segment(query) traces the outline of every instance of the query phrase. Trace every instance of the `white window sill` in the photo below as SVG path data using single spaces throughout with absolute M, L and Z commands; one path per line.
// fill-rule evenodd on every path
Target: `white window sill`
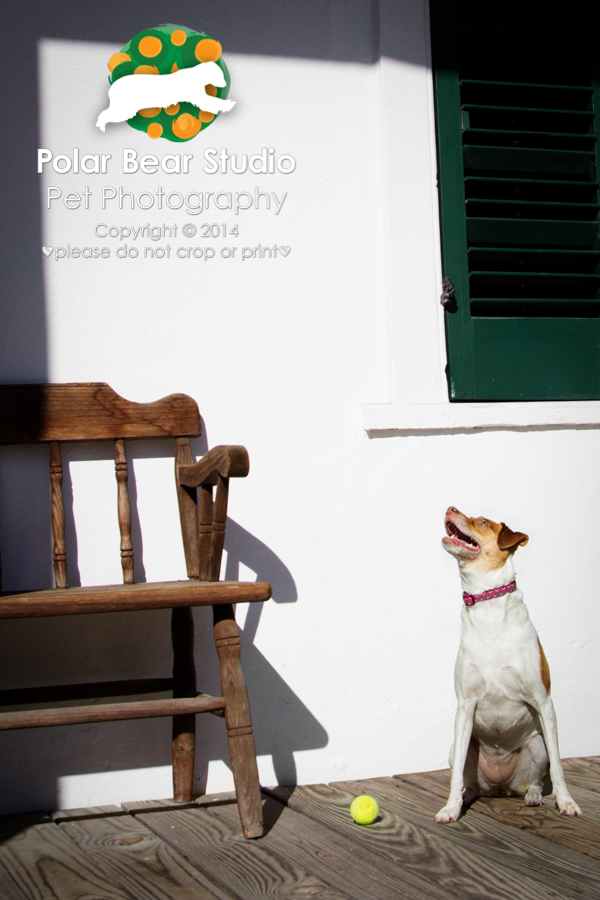
M 439 432 L 461 430 L 534 427 L 549 428 L 574 428 L 580 426 L 600 426 L 600 401 L 551 401 L 547 402 L 462 403 L 403 404 L 375 404 L 363 406 L 363 425 L 365 430 L 375 436 L 377 432 Z

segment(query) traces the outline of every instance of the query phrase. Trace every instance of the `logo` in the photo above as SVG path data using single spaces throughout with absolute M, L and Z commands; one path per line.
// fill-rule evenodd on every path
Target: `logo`
M 153 139 L 163 138 L 176 142 L 188 141 L 210 125 L 219 113 L 231 110 L 236 102 L 227 99 L 231 81 L 227 67 L 222 57 L 222 45 L 207 34 L 176 25 L 169 24 L 141 31 L 108 61 L 109 75 L 109 106 L 100 113 L 96 125 L 104 132 L 107 124 L 126 121 L 131 127 L 145 132 Z

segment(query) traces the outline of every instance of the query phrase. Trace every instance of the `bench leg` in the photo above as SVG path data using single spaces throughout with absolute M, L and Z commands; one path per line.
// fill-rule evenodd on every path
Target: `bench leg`
M 171 628 L 173 651 L 173 697 L 192 697 L 196 695 L 196 676 L 194 658 L 194 629 L 193 612 L 191 608 L 177 608 L 172 610 Z M 173 716 L 172 746 L 174 799 L 178 802 L 189 802 L 192 798 L 195 755 L 195 715 Z
M 225 715 L 232 769 L 240 817 L 245 838 L 259 838 L 263 833 L 262 806 L 254 740 L 246 686 L 240 662 L 240 640 L 232 605 L 213 606 L 215 642 L 221 668 L 221 689 L 226 704 Z

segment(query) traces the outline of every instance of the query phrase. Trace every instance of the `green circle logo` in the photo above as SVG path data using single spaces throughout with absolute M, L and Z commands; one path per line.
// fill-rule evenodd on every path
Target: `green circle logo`
M 126 121 L 132 128 L 145 132 L 153 139 L 162 138 L 176 142 L 188 141 L 210 125 L 221 112 L 230 110 L 235 103 L 227 100 L 231 82 L 229 72 L 222 56 L 221 44 L 208 34 L 177 25 L 168 24 L 138 32 L 119 52 L 112 55 L 108 62 L 110 107 L 100 114 L 97 124 L 103 131 L 107 122 Z

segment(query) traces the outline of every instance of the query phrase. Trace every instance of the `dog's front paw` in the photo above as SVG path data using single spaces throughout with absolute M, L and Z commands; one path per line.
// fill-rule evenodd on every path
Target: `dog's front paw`
M 543 798 L 541 790 L 537 787 L 530 786 L 527 791 L 525 795 L 524 802 L 526 806 L 539 806 L 543 805 Z
M 582 816 L 581 809 L 569 795 L 561 799 L 557 798 L 556 803 L 561 815 L 576 816 Z
M 460 801 L 457 803 L 449 803 L 438 812 L 435 818 L 436 823 L 443 824 L 456 821 L 459 817 L 462 805 Z

